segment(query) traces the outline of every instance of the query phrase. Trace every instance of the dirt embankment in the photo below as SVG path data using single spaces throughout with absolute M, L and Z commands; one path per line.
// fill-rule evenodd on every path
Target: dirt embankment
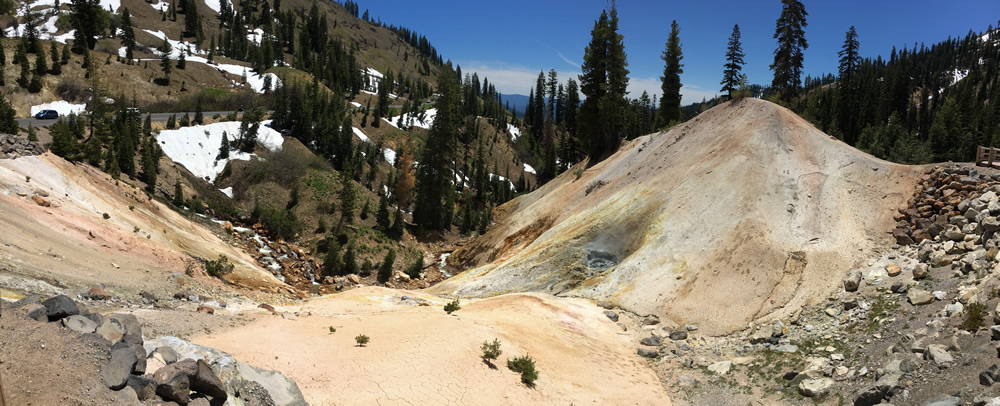
M 829 137 L 790 111 L 766 101 L 747 99 L 721 105 L 667 132 L 641 137 L 623 146 L 614 156 L 584 171 L 582 166 L 572 169 L 534 193 L 516 199 L 496 227 L 449 258 L 450 264 L 470 270 L 431 291 L 471 297 L 528 290 L 611 301 L 636 313 L 657 315 L 675 325 L 698 324 L 707 334 L 720 334 L 744 328 L 751 319 L 776 318 L 829 293 L 859 260 L 893 243 L 885 230 L 892 230 L 894 209 L 905 205 L 919 174 L 919 169 L 878 160 Z

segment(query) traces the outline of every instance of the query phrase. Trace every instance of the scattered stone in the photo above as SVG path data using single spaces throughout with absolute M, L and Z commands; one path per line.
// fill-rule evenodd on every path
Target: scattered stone
M 641 345 L 657 347 L 661 345 L 661 338 L 657 336 L 650 336 L 642 339 L 640 342 Z
M 74 315 L 78 315 L 80 312 L 77 303 L 67 296 L 60 294 L 42 302 L 46 309 L 49 322 L 55 321 Z
M 92 300 L 106 300 L 112 297 L 106 291 L 98 286 L 94 286 L 89 289 L 87 297 Z
M 354 274 L 348 274 L 346 278 L 348 282 L 353 283 L 351 284 L 357 285 L 361 283 L 360 277 L 358 275 Z
M 117 321 L 124 329 L 126 334 L 123 341 L 131 345 L 137 344 L 141 347 L 143 343 L 141 325 L 135 315 L 129 314 L 116 313 L 109 316 L 111 319 Z
M 190 381 L 187 375 L 181 374 L 170 375 L 170 379 L 163 381 L 157 381 L 156 394 L 165 400 L 174 401 L 185 406 L 189 402 L 190 388 Z
M 611 310 L 604 310 L 604 315 L 613 322 L 617 322 L 619 318 L 619 315 L 615 312 Z
M 708 366 L 708 370 L 712 372 L 717 375 L 723 375 L 727 374 L 730 370 L 732 366 L 732 361 L 720 361 L 712 364 Z
M 897 265 L 891 264 L 893 265 L 887 265 L 885 269 L 886 269 L 888 276 L 893 277 L 895 277 L 901 274 L 901 268 Z
M 161 346 L 154 349 L 154 354 L 160 355 L 165 364 L 172 364 L 178 361 L 179 357 L 177 353 L 171 347 L 167 346 Z
M 638 355 L 642 357 L 649 358 L 655 358 L 659 356 L 659 352 L 656 350 L 640 347 L 637 351 Z
M 980 384 L 986 386 L 991 386 L 997 381 L 997 377 L 998 365 L 994 364 L 979 374 L 979 380 Z
M 614 304 L 609 301 L 598 301 L 596 305 L 607 310 L 611 310 L 615 307 Z
M 227 399 L 225 386 L 203 359 L 196 362 L 197 369 L 195 374 L 190 377 L 190 385 L 191 389 L 198 392 L 209 396 L 217 400 Z
M 932 361 L 938 366 L 942 368 L 946 368 L 950 366 L 954 363 L 954 359 L 948 352 L 944 345 L 936 344 L 931 344 L 926 347 L 924 353 L 925 359 Z
M 45 306 L 41 304 L 29 304 L 24 306 L 23 306 L 29 318 L 41 322 L 48 322 L 47 310 Z
M 822 398 L 827 394 L 834 383 L 833 379 L 825 378 L 821 378 L 817 379 L 810 379 L 802 381 L 798 386 L 799 392 L 802 395 L 806 397 Z
M 127 378 L 126 385 L 133 390 L 137 394 L 138 400 L 143 401 L 155 399 L 156 393 L 156 385 L 152 380 L 144 376 L 131 375 Z
M 261 304 L 257 307 L 266 310 L 272 314 L 277 314 L 275 308 L 272 306 L 268 304 Z
M 150 304 L 157 303 L 159 300 L 155 295 L 151 293 L 146 291 L 141 291 L 140 295 L 142 299 L 145 304 Z
M 778 352 L 787 353 L 796 353 L 798 350 L 798 346 L 793 344 L 784 344 L 778 346 L 774 348 L 774 351 Z
M 698 330 L 698 326 L 696 325 L 688 325 L 684 328 L 689 332 L 693 331 L 697 331 Z
M 658 317 L 654 315 L 648 315 L 650 316 L 646 316 L 643 320 L 643 325 L 656 325 L 660 323 L 660 321 Z
M 860 270 L 855 270 L 850 272 L 844 280 L 844 287 L 846 291 L 851 292 L 855 291 L 859 288 L 862 277 L 862 274 Z
M 684 389 L 692 389 L 696 387 L 698 382 L 696 378 L 688 376 L 679 376 L 677 379 L 677 386 Z
M 674 331 L 670 332 L 669 337 L 672 340 L 678 341 L 681 340 L 686 340 L 688 337 L 688 332 L 685 330 L 681 330 L 679 331 Z
M 918 263 L 912 270 L 913 279 L 918 280 L 923 279 L 927 276 L 928 272 L 928 265 L 923 263 Z
M 990 327 L 991 337 L 991 341 L 996 341 L 1000 340 L 1000 325 L 995 325 Z
M 933 302 L 935 298 L 931 293 L 921 289 L 917 288 L 913 288 L 908 290 L 907 295 L 908 301 L 913 305 L 924 305 L 929 304 Z
M 945 312 L 946 316 L 951 316 L 960 313 L 964 311 L 964 306 L 959 302 L 958 302 L 947 305 L 945 308 Z
M 97 324 L 85 317 L 78 315 L 75 315 L 62 319 L 62 325 L 78 333 L 85 334 L 94 333 L 97 328 Z
M 896 281 L 891 285 L 890 290 L 893 293 L 900 294 L 906 292 L 907 288 L 907 286 L 904 282 L 900 281 Z
M 840 315 L 842 311 L 842 309 L 838 307 L 829 307 L 825 309 L 825 313 L 830 316 L 832 317 L 836 317 Z
M 203 305 L 201 305 L 197 307 L 197 312 L 209 314 L 214 315 L 215 311 L 216 310 L 212 307 Z

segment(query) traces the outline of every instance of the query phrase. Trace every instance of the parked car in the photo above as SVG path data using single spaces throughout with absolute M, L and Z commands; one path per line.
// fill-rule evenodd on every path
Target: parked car
M 57 119 L 59 116 L 58 112 L 54 110 L 50 110 L 48 109 L 46 110 L 42 110 L 35 114 L 34 118 L 39 119 Z

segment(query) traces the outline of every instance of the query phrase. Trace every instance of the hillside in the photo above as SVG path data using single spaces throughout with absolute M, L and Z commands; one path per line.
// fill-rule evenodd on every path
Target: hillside
M 892 243 L 886 232 L 894 227 L 890 209 L 904 205 L 919 174 L 918 169 L 880 161 L 830 138 L 788 110 L 765 101 L 746 99 L 719 106 L 672 130 L 635 139 L 610 158 L 584 171 L 582 164 L 534 192 L 499 208 L 498 225 L 448 258 L 451 266 L 469 270 L 433 288 L 432 292 L 474 296 L 530 291 L 609 301 L 641 315 L 655 315 L 675 326 L 695 324 L 710 334 L 721 334 L 744 328 L 751 320 L 778 318 L 825 297 L 851 268 Z

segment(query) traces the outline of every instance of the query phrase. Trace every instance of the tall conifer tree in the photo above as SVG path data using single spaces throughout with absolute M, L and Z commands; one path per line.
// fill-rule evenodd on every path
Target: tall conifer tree
M 731 100 L 734 92 L 739 88 L 745 56 L 742 49 L 740 27 L 736 24 L 730 37 L 725 56 L 726 62 L 724 65 L 723 78 L 720 84 L 723 86 L 720 91 L 726 93 Z
M 663 92 L 659 112 L 659 126 L 664 127 L 673 122 L 680 121 L 682 117 L 680 109 L 681 103 L 681 86 L 680 75 L 683 71 L 680 61 L 683 59 L 679 37 L 679 27 L 675 19 L 671 25 L 671 30 L 664 51 L 661 56 L 665 63 L 664 74 L 661 78 L 662 82 L 661 88 Z

